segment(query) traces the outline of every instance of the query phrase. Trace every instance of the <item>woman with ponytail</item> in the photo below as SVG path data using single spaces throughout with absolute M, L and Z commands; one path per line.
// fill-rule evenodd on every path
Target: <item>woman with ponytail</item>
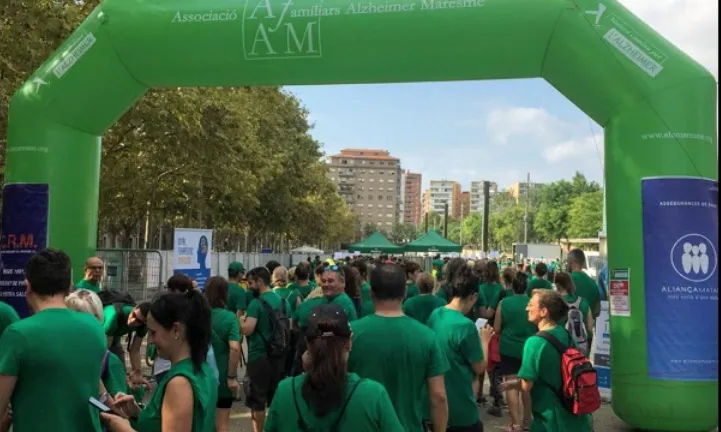
M 265 432 L 306 432 L 310 431 L 339 432 L 345 430 L 363 431 L 404 432 L 387 392 L 381 384 L 368 379 L 361 379 L 358 375 L 347 372 L 347 361 L 351 346 L 351 332 L 348 316 L 341 307 L 335 304 L 325 304 L 314 307 L 308 320 L 306 335 L 308 349 L 303 357 L 305 373 L 295 377 L 288 378 L 280 383 L 269 410 L 265 425 Z
M 146 407 L 137 404 L 132 396 L 118 394 L 114 401 L 115 407 L 120 409 L 124 415 L 101 414 L 102 419 L 111 432 L 159 432 L 168 430 L 175 432 L 213 432 L 215 428 L 215 412 L 218 390 L 218 382 L 206 360 L 211 337 L 211 309 L 208 302 L 199 290 L 191 290 L 185 293 L 166 293 L 152 303 L 148 317 L 149 341 L 157 346 L 159 355 L 170 360 L 171 368 L 161 381 Z

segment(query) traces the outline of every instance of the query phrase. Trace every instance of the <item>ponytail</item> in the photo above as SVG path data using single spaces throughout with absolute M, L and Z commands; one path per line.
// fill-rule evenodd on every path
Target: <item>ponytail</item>
M 306 376 L 302 386 L 302 396 L 317 417 L 322 417 L 340 406 L 345 398 L 345 393 L 347 386 L 347 373 L 346 346 L 348 338 L 336 336 L 326 336 L 308 339 L 308 351 L 312 360 L 305 368 Z
M 155 321 L 168 331 L 176 322 L 183 324 L 185 333 L 184 335 L 190 349 L 191 359 L 196 372 L 200 371 L 202 364 L 206 361 L 208 349 L 210 343 L 211 323 L 211 309 L 207 300 L 199 290 L 191 290 L 184 293 L 167 293 L 162 295 L 153 302 L 149 310 Z

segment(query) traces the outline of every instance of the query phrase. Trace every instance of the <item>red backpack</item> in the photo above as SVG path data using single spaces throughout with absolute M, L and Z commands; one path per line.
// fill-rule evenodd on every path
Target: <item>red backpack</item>
M 566 347 L 553 335 L 544 331 L 535 334 L 551 343 L 561 356 L 561 367 L 562 387 L 560 392 L 556 391 L 563 404 L 569 412 L 579 416 L 592 413 L 600 408 L 600 394 L 597 383 L 597 372 L 587 357 L 573 345 L 572 338 L 569 333 L 569 340 L 572 346 Z

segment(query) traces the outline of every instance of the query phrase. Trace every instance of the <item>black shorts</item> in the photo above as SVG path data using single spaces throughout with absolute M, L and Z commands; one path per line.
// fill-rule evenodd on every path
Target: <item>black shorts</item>
M 450 426 L 447 428 L 447 432 L 483 432 L 484 430 L 483 425 L 480 421 L 476 423 L 477 424 L 466 426 Z
M 499 370 L 501 374 L 505 376 L 510 375 L 516 375 L 521 368 L 522 360 L 519 358 L 508 356 L 501 355 L 501 360 L 499 366 Z
M 283 376 L 284 361 L 272 360 L 265 356 L 261 358 L 248 363 L 246 375 L 247 382 L 245 405 L 253 411 L 264 411 L 271 403 L 281 377 Z
M 234 401 L 234 398 L 230 397 L 231 398 L 218 398 L 216 405 L 216 408 L 223 409 L 229 409 L 231 408 Z

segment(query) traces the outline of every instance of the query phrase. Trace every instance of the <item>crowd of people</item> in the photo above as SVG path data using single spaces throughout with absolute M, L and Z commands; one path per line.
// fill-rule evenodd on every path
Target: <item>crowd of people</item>
M 288 269 L 274 261 L 246 271 L 241 262 L 230 263 L 227 276 L 213 276 L 201 287 L 179 273 L 168 280 L 166 290 L 147 302 L 136 303 L 128 294 L 102 288 L 103 261 L 93 256 L 86 261 L 84 279 L 72 285 L 70 259 L 63 251 L 48 249 L 33 255 L 25 268 L 26 298 L 33 315 L 20 320 L 14 310 L 0 301 L 0 432 L 76 431 L 205 432 L 230 431 L 230 410 L 242 387 L 243 401 L 250 410 L 254 432 L 318 431 L 483 432 L 479 406 L 488 404 L 487 413 L 499 417 L 506 408 L 511 420 L 506 431 L 558 432 L 591 430 L 590 411 L 571 407 L 565 397 L 564 350 L 574 349 L 588 357 L 601 297 L 596 283 L 582 271 L 586 259 L 580 249 L 568 253 L 566 273 L 560 265 L 501 263 L 484 259 L 473 262 L 460 258 L 436 259 L 427 273 L 414 261 L 390 257 L 303 261 Z M 146 360 L 152 362 L 154 385 L 141 374 L 142 344 L 147 337 Z M 489 395 L 483 395 L 484 379 L 489 379 Z

